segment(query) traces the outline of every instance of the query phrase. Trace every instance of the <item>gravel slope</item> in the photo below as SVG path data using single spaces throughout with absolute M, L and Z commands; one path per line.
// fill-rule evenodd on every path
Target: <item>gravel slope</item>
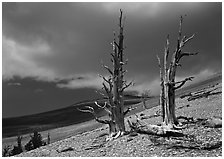
M 106 134 L 108 131 L 107 125 L 95 130 L 76 135 L 71 137 L 34 150 L 17 155 L 19 157 L 70 157 L 76 157 L 80 156 L 85 157 L 98 157 L 103 156 L 112 157 L 110 156 L 119 157 L 151 157 L 153 156 L 164 157 L 168 156 L 179 157 L 183 156 L 188 157 L 194 157 L 199 156 L 203 157 L 222 156 L 222 146 L 211 150 L 207 150 L 203 149 L 206 145 L 220 143 L 222 142 L 222 128 L 210 128 L 195 124 L 190 124 L 187 129 L 182 130 L 184 134 L 188 134 L 193 138 L 165 138 L 142 134 L 135 134 L 135 136 L 126 135 L 110 142 L 105 142 Z M 177 110 L 176 111 L 177 116 L 181 115 L 183 116 L 197 118 L 209 118 L 215 116 L 222 117 L 222 93 L 218 94 L 212 95 L 207 98 L 203 98 L 188 102 L 187 98 L 181 99 L 180 98 L 176 99 Z M 139 113 L 138 114 L 152 115 L 159 110 L 159 107 L 155 107 Z M 161 117 L 157 117 L 144 120 L 144 122 L 152 124 L 157 124 L 161 122 Z M 222 92 L 222 87 L 220 83 L 214 87 L 217 88 L 214 92 Z M 135 120 L 135 116 L 131 116 L 127 118 L 132 121 Z M 213 89 L 212 87 L 207 89 Z M 187 108 L 186 105 L 190 105 Z

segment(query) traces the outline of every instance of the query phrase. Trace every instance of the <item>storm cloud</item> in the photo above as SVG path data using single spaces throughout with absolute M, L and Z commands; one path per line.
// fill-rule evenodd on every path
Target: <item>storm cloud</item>
M 195 33 L 195 38 L 185 47 L 186 51 L 199 51 L 198 55 L 194 57 L 187 57 L 182 60 L 182 67 L 177 73 L 178 78 L 183 78 L 187 76 L 198 75 L 206 71 L 210 74 L 221 70 L 222 60 L 222 45 L 221 41 L 222 35 L 222 3 L 177 3 L 173 2 L 165 3 L 140 2 L 124 3 L 111 3 L 107 2 L 103 3 L 83 3 L 79 2 L 73 3 L 15 3 L 3 2 L 2 26 L 3 30 L 2 38 L 3 50 L 2 54 L 3 60 L 3 81 L 6 82 L 16 77 L 25 78 L 31 78 L 37 81 L 56 82 L 55 86 L 61 89 L 94 88 L 98 89 L 101 88 L 101 80 L 97 74 L 101 74 L 107 76 L 107 72 L 100 66 L 102 61 L 110 66 L 110 54 L 112 50 L 111 43 L 113 36 L 113 31 L 117 31 L 118 26 L 119 8 L 123 10 L 125 18 L 124 22 L 125 32 L 125 56 L 129 61 L 126 67 L 127 71 L 126 80 L 134 80 L 136 84 L 131 90 L 143 91 L 142 89 L 151 89 L 154 93 L 158 88 L 154 88 L 159 78 L 159 73 L 156 55 L 163 56 L 165 42 L 167 34 L 170 34 L 171 50 L 175 49 L 178 30 L 179 19 L 182 14 L 184 16 L 183 29 L 183 33 L 189 36 Z M 57 82 L 64 79 L 71 79 L 63 83 Z M 80 77 L 84 79 L 77 79 Z

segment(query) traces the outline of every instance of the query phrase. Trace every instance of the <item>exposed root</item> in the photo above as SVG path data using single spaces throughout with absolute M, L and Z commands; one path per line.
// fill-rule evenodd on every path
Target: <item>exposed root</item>
M 186 125 L 184 126 L 181 124 L 183 123 L 179 123 L 178 125 L 182 125 L 182 126 L 178 126 L 174 124 L 173 123 L 173 128 L 176 130 L 181 130 L 186 128 L 187 126 Z
M 119 137 L 124 135 L 125 133 L 126 132 L 119 131 L 115 133 L 111 133 L 106 139 L 106 141 L 110 141 L 118 138 Z
M 121 134 L 121 131 L 117 132 L 117 133 L 113 138 L 113 139 L 117 139 Z

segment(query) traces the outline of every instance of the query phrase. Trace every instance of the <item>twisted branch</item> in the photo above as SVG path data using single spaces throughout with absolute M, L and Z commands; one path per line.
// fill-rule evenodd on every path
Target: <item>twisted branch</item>
M 180 85 L 175 87 L 174 88 L 174 89 L 178 89 L 182 87 L 187 81 L 193 81 L 191 80 L 195 77 L 189 77 L 187 78 L 183 79 L 185 80 L 179 81 L 174 83 L 175 85 L 180 83 Z
M 101 105 L 97 103 L 97 101 L 94 102 L 95 104 L 96 105 L 100 108 L 105 110 L 109 115 L 112 115 L 112 112 L 105 106 L 107 106 L 107 102 L 104 103 L 104 106 L 101 106 Z
M 84 112 L 91 113 L 94 117 L 97 122 L 104 124 L 108 124 L 111 122 L 108 120 L 103 120 L 98 118 L 96 113 L 94 109 L 95 108 L 93 108 L 90 106 L 85 106 L 86 109 L 82 109 L 78 108 L 76 109 L 82 112 Z
M 125 111 L 124 112 L 124 117 L 126 115 L 131 111 L 137 108 L 138 107 L 130 108 L 132 107 L 127 107 L 129 108 Z
M 121 89 L 122 92 L 130 86 L 134 84 L 133 83 L 132 81 L 127 84 L 125 81 L 124 84 L 124 85 Z

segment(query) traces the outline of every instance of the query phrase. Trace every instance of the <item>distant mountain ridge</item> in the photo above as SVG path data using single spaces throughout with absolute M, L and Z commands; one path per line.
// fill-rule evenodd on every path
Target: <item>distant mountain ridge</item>
M 89 105 L 95 108 L 99 116 L 103 116 L 105 113 L 101 108 L 101 110 L 93 103 L 97 100 L 100 104 L 105 104 L 103 103 L 107 100 L 105 99 L 94 99 L 92 100 L 87 100 L 73 104 L 67 107 L 55 110 L 37 114 L 11 118 L 3 118 L 2 123 L 2 132 L 3 138 L 8 137 L 25 134 L 33 132 L 34 130 L 41 131 L 71 125 L 81 123 L 93 119 L 93 116 L 89 113 L 82 113 L 75 108 L 79 108 L 84 106 Z M 196 90 L 199 86 L 211 84 L 215 84 L 219 81 L 222 80 L 222 73 L 219 72 L 209 77 L 202 81 L 195 83 L 192 84 L 178 91 L 177 91 L 176 95 L 178 96 L 190 90 Z M 142 101 L 140 96 L 133 95 L 129 94 L 125 94 L 125 104 L 126 106 L 136 104 L 141 102 Z M 153 101 L 158 101 L 159 97 L 152 97 Z
M 8 137 L 13 136 L 18 134 L 22 134 L 29 133 L 35 130 L 39 131 L 43 131 L 49 129 L 65 126 L 69 125 L 76 124 L 87 121 L 93 119 L 93 116 L 89 113 L 83 113 L 77 110 L 77 108 L 80 108 L 84 106 L 90 106 L 94 107 L 99 116 L 105 115 L 102 109 L 101 110 L 93 103 L 97 100 L 99 104 L 103 105 L 106 100 L 107 99 L 94 99 L 92 100 L 88 100 L 76 103 L 64 108 L 59 109 L 51 111 L 30 115 L 18 117 L 7 118 L 3 118 L 2 122 L 3 128 L 3 137 Z M 140 102 L 141 102 L 141 98 L 139 96 L 129 95 L 125 96 L 125 105 L 136 104 Z

